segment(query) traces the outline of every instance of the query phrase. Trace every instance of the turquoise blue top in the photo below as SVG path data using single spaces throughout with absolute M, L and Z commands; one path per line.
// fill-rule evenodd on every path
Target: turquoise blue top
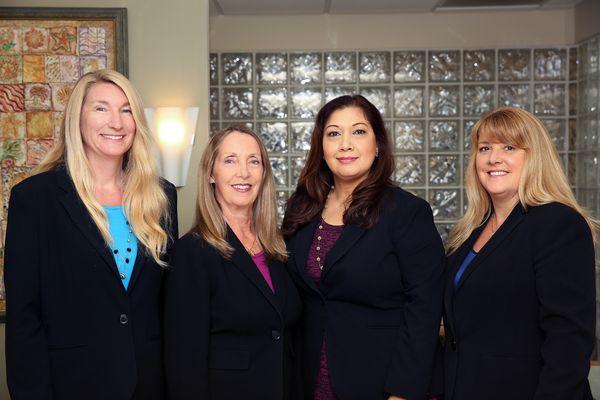
M 109 224 L 109 228 L 113 241 L 110 246 L 123 284 L 127 290 L 136 259 L 137 251 L 137 239 L 130 228 L 129 224 L 124 214 L 122 206 L 103 206 L 107 215 Z
M 463 261 L 456 274 L 454 278 L 454 286 L 455 288 L 460 280 L 460 279 L 466 269 L 473 259 L 477 254 L 478 253 L 471 249 Z

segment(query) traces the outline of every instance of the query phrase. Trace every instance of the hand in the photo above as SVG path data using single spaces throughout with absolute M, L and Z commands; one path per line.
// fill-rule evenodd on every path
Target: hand
M 391 395 L 393 396 L 389 396 L 387 400 L 405 400 L 407 399 L 403 398 L 397 396 Z

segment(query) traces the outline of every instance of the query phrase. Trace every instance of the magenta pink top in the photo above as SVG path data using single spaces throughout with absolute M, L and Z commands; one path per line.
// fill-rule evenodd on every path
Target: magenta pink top
M 263 251 L 251 256 L 258 269 L 264 278 L 266 282 L 274 293 L 274 287 L 272 281 L 268 264 L 266 257 Z

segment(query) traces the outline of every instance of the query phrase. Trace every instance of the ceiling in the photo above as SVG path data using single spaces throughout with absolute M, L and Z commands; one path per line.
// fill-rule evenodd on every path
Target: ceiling
M 385 13 L 437 12 L 450 11 L 497 10 L 556 9 L 573 7 L 584 0 L 210 0 L 210 15 L 273 15 L 322 14 L 362 14 Z

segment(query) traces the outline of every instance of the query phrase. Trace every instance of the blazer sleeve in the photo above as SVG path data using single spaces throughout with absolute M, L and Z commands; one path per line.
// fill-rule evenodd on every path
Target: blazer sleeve
M 443 294 L 443 276 L 445 259 L 442 242 L 433 222 L 432 211 L 427 203 L 419 201 L 408 224 L 400 219 L 394 235 L 395 243 L 399 256 L 406 301 L 404 308 L 404 318 L 406 326 L 400 330 L 397 346 L 388 371 L 384 389 L 386 393 L 409 399 L 425 399 L 431 380 L 435 352 L 438 342 L 438 335 L 441 318 Z
M 539 236 L 538 247 L 535 251 L 534 260 L 538 298 L 541 305 L 539 319 L 544 338 L 541 349 L 543 364 L 535 396 L 536 400 L 545 400 L 573 398 L 587 390 L 587 382 L 590 365 L 589 361 L 593 349 L 595 337 L 595 266 L 593 239 L 589 228 L 584 219 L 573 211 L 566 213 L 562 212 L 555 225 L 548 221 L 535 232 L 533 236 Z
M 178 238 L 179 231 L 178 228 L 177 200 L 177 192 L 175 186 L 166 180 L 161 181 L 168 199 L 169 215 L 170 219 L 168 227 L 169 240 L 169 248 L 171 248 L 174 243 Z
M 50 367 L 48 348 L 41 314 L 40 293 L 40 255 L 37 248 L 39 244 L 38 217 L 31 196 L 26 196 L 17 186 L 11 191 L 5 246 L 4 270 L 7 302 L 6 327 L 6 358 L 8 387 L 12 399 L 19 400 L 25 399 L 46 400 L 52 399 Z
M 175 245 L 171 260 L 171 271 L 167 274 L 166 284 L 164 330 L 165 357 L 168 399 L 173 400 L 209 399 L 208 360 L 209 335 L 210 327 L 210 290 L 209 279 L 205 263 L 207 259 L 203 257 L 200 249 L 202 245 L 200 241 L 187 236 L 178 241 Z

